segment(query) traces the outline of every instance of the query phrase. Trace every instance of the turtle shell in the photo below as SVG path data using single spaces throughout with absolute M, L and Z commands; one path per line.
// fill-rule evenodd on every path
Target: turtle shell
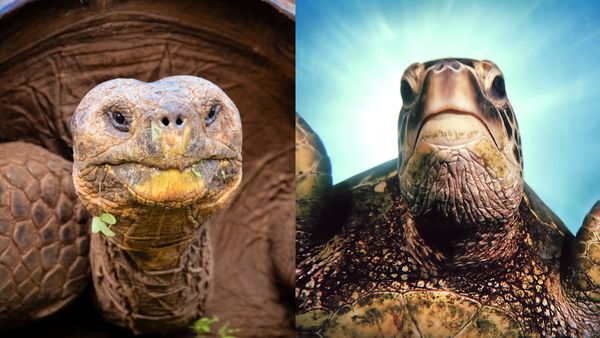
M 370 336 L 490 336 L 557 335 L 575 320 L 563 306 L 564 296 L 557 286 L 560 282 L 561 256 L 565 239 L 572 240 L 572 235 L 563 224 L 530 188 L 526 187 L 519 210 L 521 241 L 512 260 L 500 270 L 487 269 L 493 273 L 487 274 L 467 270 L 451 271 L 436 263 L 434 254 L 428 251 L 422 242 L 414 242 L 415 238 L 405 225 L 413 220 L 399 189 L 397 163 L 395 159 L 361 173 L 334 186 L 306 250 L 299 258 L 296 289 L 297 305 L 296 327 L 304 335 L 372 337 Z
M 325 337 L 424 337 L 520 337 L 524 336 L 519 324 L 510 313 L 500 308 L 483 305 L 476 300 L 453 292 L 443 291 L 408 291 L 403 293 L 397 292 L 375 292 L 364 295 L 353 300 L 333 313 L 324 309 L 315 308 L 296 317 L 300 324 L 299 329 L 311 335 L 317 333 Z
M 0 142 L 22 141 L 41 146 L 66 160 L 72 160 L 70 120 L 76 106 L 86 92 L 101 82 L 115 78 L 134 78 L 144 81 L 154 81 L 167 76 L 184 74 L 203 77 L 223 89 L 239 108 L 244 132 L 243 166 L 244 178 L 239 194 L 227 212 L 215 217 L 211 231 L 215 264 L 215 293 L 207 306 L 207 312 L 220 318 L 249 335 L 291 335 L 292 326 L 291 301 L 280 302 L 283 284 L 292 289 L 294 250 L 293 242 L 294 162 L 293 130 L 294 126 L 294 0 L 247 1 L 219 0 L 196 1 L 192 0 L 156 1 L 143 0 L 121 1 L 13 1 L 0 9 L 0 112 Z M 90 334 L 111 335 L 86 298 L 77 302 L 75 308 L 60 315 L 53 325 L 31 326 L 26 333 L 33 335 L 61 336 Z

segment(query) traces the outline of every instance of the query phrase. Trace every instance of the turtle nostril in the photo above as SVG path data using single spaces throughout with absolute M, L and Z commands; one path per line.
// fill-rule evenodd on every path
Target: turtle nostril
M 184 121 L 180 118 L 182 117 L 177 117 L 176 122 L 176 124 L 180 126 L 181 125 L 182 125 Z
M 164 126 L 168 126 L 170 122 L 168 118 L 164 117 L 161 121 L 161 122 Z
M 456 61 L 451 61 L 449 64 L 450 68 L 454 69 L 455 70 L 459 70 L 460 68 L 460 64 Z
M 461 65 L 458 61 L 454 60 L 448 60 L 440 62 L 433 67 L 433 71 L 440 72 L 446 69 L 457 71 L 461 69 Z

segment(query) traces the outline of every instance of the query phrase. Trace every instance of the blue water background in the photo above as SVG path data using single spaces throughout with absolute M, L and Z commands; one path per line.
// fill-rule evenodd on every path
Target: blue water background
M 396 123 L 401 104 L 399 89 L 400 77 L 407 66 L 414 62 L 452 56 L 491 60 L 499 65 L 505 76 L 508 95 L 516 113 L 522 137 L 526 181 L 575 233 L 580 226 L 583 218 L 600 195 L 600 2 L 583 1 L 398 1 L 302 0 L 297 3 L 297 110 L 320 135 L 332 160 L 334 182 L 338 182 L 392 158 L 396 157 Z

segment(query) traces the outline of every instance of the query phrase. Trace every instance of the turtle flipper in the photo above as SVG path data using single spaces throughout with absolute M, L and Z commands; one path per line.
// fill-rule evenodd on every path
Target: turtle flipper
M 332 183 L 330 160 L 321 141 L 318 136 L 300 116 L 296 113 L 296 134 L 295 139 L 296 151 L 296 227 L 297 251 L 300 257 L 301 257 L 308 243 L 310 234 L 315 230 L 324 203 L 331 189 Z
M 592 317 L 592 325 L 598 325 L 591 331 L 600 334 L 600 200 L 592 208 L 585 218 L 582 226 L 575 237 L 573 251 L 573 258 L 571 268 L 572 283 L 571 287 L 577 302 L 583 309 L 588 314 Z
M 575 287 L 577 288 L 579 298 L 592 301 L 600 304 L 600 200 L 594 206 L 585 218 L 582 226 L 576 235 L 574 252 L 575 256 L 575 265 L 573 270 Z

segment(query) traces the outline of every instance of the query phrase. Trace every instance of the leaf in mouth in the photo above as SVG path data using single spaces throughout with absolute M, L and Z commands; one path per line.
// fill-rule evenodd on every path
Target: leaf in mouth
M 102 213 L 100 216 L 100 218 L 104 223 L 112 225 L 116 223 L 116 219 L 112 214 L 108 213 Z
M 192 166 L 191 170 L 194 174 L 195 175 L 200 178 L 202 178 L 202 175 L 200 171 L 194 166 Z
M 112 237 L 116 235 L 115 234 L 112 230 L 110 230 L 106 223 L 104 219 L 108 220 L 109 221 L 115 221 L 112 223 L 108 223 L 111 224 L 115 224 L 116 220 L 114 216 L 110 214 L 106 213 L 104 213 L 99 217 L 95 216 L 92 220 L 92 231 L 93 233 L 97 233 L 99 232 L 103 234 L 108 237 Z

